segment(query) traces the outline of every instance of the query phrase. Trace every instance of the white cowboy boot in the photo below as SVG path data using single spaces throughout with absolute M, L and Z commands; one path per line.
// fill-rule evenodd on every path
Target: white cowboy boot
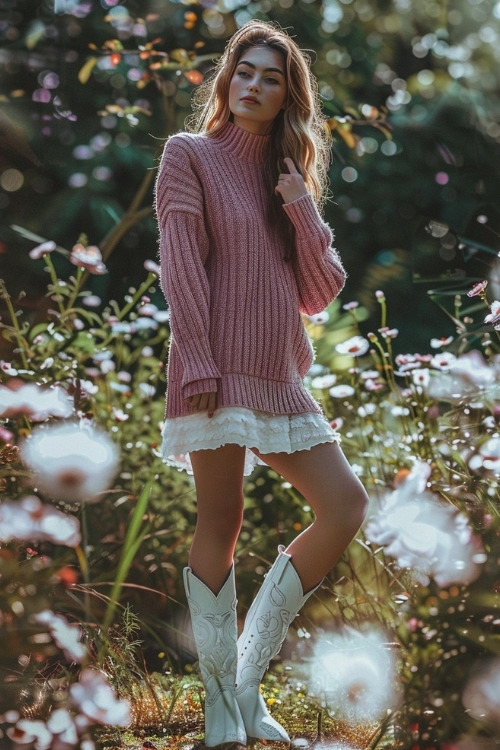
M 238 641 L 238 664 L 236 680 L 236 696 L 248 738 L 290 742 L 290 738 L 285 730 L 269 713 L 259 688 L 263 675 L 272 659 L 279 651 L 286 636 L 290 624 L 306 601 L 316 588 L 304 595 L 298 574 L 290 561 L 292 557 L 284 551 L 284 547 L 280 546 L 278 557 L 266 576 L 262 585 L 247 614 L 243 631 Z
M 226 581 L 217 596 L 186 567 L 183 572 L 185 589 L 191 616 L 193 633 L 198 655 L 200 672 L 205 689 L 205 745 L 211 747 L 227 743 L 236 743 L 246 746 L 246 735 L 243 721 L 235 697 L 235 681 L 237 654 L 236 596 L 233 566 Z

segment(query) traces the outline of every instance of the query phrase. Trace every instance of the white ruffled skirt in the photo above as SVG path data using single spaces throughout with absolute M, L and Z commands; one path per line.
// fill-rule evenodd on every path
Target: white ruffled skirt
M 316 445 L 327 442 L 340 442 L 341 437 L 331 426 L 323 415 L 316 413 L 309 413 L 277 415 L 256 411 L 243 407 L 224 407 L 215 411 L 213 417 L 209 418 L 206 412 L 194 413 L 187 416 L 166 419 L 162 431 L 162 458 L 168 464 L 193 474 L 189 454 L 198 450 L 215 449 L 227 444 L 236 444 L 247 448 L 244 475 L 249 475 L 258 463 L 265 465 L 250 449 L 256 449 L 262 454 L 282 452 L 291 453 L 301 450 L 308 450 Z

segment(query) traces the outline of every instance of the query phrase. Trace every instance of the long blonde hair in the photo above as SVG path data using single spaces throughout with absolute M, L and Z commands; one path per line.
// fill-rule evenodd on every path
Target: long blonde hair
M 286 106 L 275 119 L 271 133 L 271 147 L 270 158 L 264 166 L 264 175 L 272 197 L 270 204 L 271 219 L 281 218 L 284 213 L 280 208 L 281 202 L 275 195 L 274 190 L 279 173 L 286 170 L 283 160 L 287 156 L 293 159 L 318 207 L 322 209 L 327 196 L 328 182 L 327 174 L 331 151 L 331 134 L 322 115 L 316 80 L 310 68 L 310 58 L 285 31 L 276 25 L 258 20 L 251 20 L 243 25 L 230 39 L 211 76 L 196 89 L 193 100 L 193 114 L 187 123 L 188 130 L 202 132 L 211 137 L 215 137 L 231 117 L 229 106 L 229 87 L 237 65 L 243 53 L 252 47 L 267 46 L 281 54 L 284 63 L 288 94 Z

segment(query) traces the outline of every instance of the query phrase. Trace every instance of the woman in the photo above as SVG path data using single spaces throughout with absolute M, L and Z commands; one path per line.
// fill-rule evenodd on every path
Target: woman
M 167 461 L 180 463 L 188 454 L 197 492 L 197 521 L 184 580 L 205 691 L 205 744 L 210 747 L 227 743 L 246 744 L 248 738 L 290 741 L 285 729 L 271 717 L 259 692 L 259 684 L 271 658 L 278 653 L 290 623 L 353 538 L 364 517 L 367 495 L 341 452 L 339 439 L 302 383 L 314 356 L 300 315 L 320 312 L 340 293 L 346 277 L 329 229 L 317 211 L 325 195 L 329 144 L 307 58 L 288 35 L 271 24 L 251 20 L 232 36 L 210 80 L 198 90 L 193 132 L 174 135 L 166 144 L 157 180 L 156 205 L 159 225 L 162 286 L 170 307 L 172 337 L 169 354 L 166 421 L 163 432 L 163 452 Z M 250 456 L 269 465 L 300 491 L 315 513 L 312 524 L 278 555 L 246 617 L 243 633 L 237 642 L 236 609 L 233 556 L 243 516 L 243 479 Z

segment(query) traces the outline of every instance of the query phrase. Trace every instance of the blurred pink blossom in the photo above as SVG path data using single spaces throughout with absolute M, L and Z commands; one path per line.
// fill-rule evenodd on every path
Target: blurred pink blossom
M 46 626 L 57 646 L 62 649 L 67 660 L 71 663 L 80 663 L 84 661 L 88 655 L 88 651 L 85 645 L 81 641 L 82 632 L 80 627 L 75 624 L 70 624 L 62 615 L 56 614 L 50 610 L 43 610 L 35 615 L 34 619 L 39 624 Z
M 480 296 L 485 290 L 488 284 L 487 280 L 483 280 L 473 285 L 471 289 L 467 293 L 468 297 Z
M 0 501 L 0 541 L 7 542 L 14 539 L 20 541 L 45 541 L 70 547 L 77 547 L 81 540 L 79 520 L 73 516 L 62 512 L 56 509 L 51 505 L 45 504 L 36 496 L 28 496 L 18 501 Z
M 46 254 L 53 252 L 57 247 L 54 241 L 49 240 L 44 242 L 32 249 L 29 253 L 29 258 L 36 260 L 42 258 Z
M 82 267 L 90 273 L 96 275 L 101 275 L 107 273 L 107 269 L 102 260 L 102 255 L 100 249 L 94 245 L 85 246 L 82 242 L 78 242 L 72 248 L 70 256 L 70 261 L 76 266 Z
M 92 723 L 99 724 L 126 727 L 131 723 L 131 706 L 127 700 L 118 698 L 103 673 L 91 668 L 84 668 L 80 675 L 79 682 L 70 686 L 70 694 L 73 702 L 81 713 Z
M 77 747 L 78 739 L 78 732 L 73 715 L 65 708 L 57 708 L 52 711 L 47 720 L 47 727 L 53 736 L 53 741 L 52 750 L 65 750 L 71 748 Z
M 308 693 L 318 698 L 325 705 L 332 708 L 337 716 L 354 724 L 376 721 L 396 707 L 398 700 L 396 684 L 396 676 L 392 654 L 382 633 L 375 631 L 363 633 L 346 627 L 343 631 L 332 633 L 324 633 L 316 643 L 307 681 Z
M 51 498 L 66 502 L 90 501 L 109 487 L 117 470 L 119 457 L 116 445 L 107 434 L 89 425 L 68 424 L 37 427 L 21 446 L 21 459 L 34 472 L 37 488 Z
M 500 436 L 493 436 L 481 444 L 476 452 L 469 460 L 469 467 L 474 471 L 484 469 L 500 477 Z
M 35 750 L 51 750 L 53 737 L 51 732 L 47 728 L 44 722 L 40 720 L 20 719 L 15 726 L 7 729 L 6 734 L 14 745 L 27 745 L 31 748 L 35 748 Z
M 13 418 L 19 416 L 26 416 L 32 421 L 43 421 L 51 417 L 65 418 L 71 415 L 73 411 L 72 402 L 63 388 L 56 386 L 48 388 L 41 388 L 35 384 L 29 383 L 25 384 L 18 380 L 10 381 L 8 386 L 0 385 L 0 417 L 7 418 Z
M 466 516 L 458 511 L 451 505 L 438 500 L 435 495 L 426 489 L 429 467 L 423 462 L 416 462 L 412 470 L 394 491 L 385 496 L 379 509 L 368 521 L 365 531 L 367 539 L 373 543 L 383 545 L 385 554 L 395 559 L 401 569 L 411 569 L 417 580 L 425 586 L 431 577 L 439 587 L 445 587 L 455 583 L 466 585 L 477 579 L 481 572 L 481 564 L 487 560 L 480 538 L 473 534 Z

